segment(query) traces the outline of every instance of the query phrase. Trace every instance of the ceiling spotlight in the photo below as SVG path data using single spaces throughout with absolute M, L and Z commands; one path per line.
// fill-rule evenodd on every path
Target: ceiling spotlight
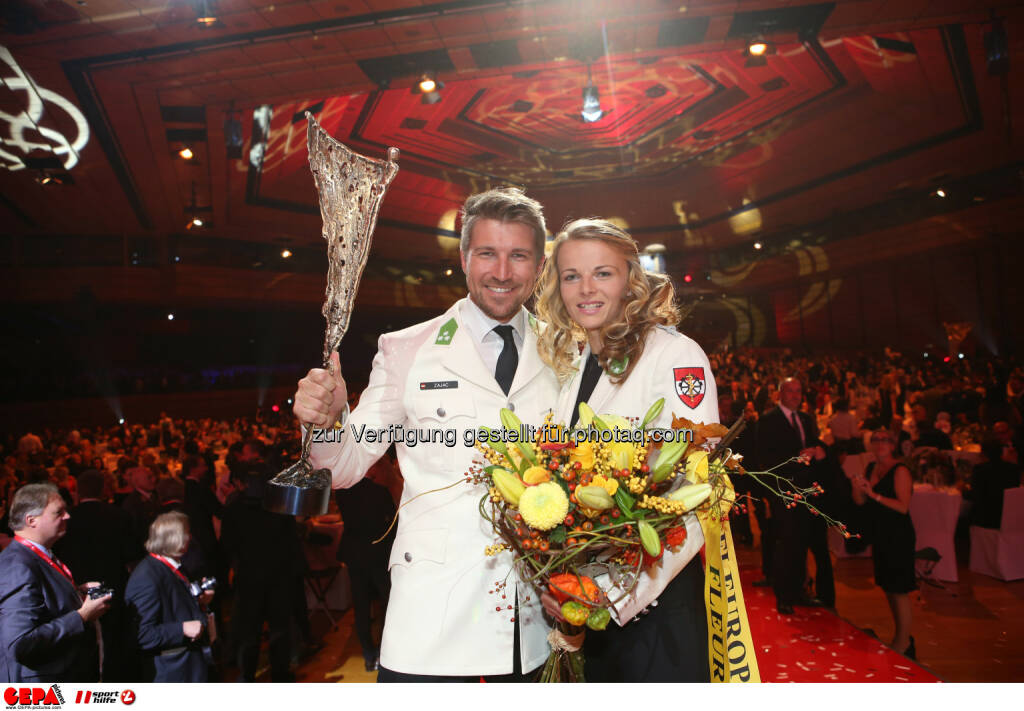
M 450 268 L 445 269 L 444 271 L 444 275 L 449 277 L 453 275 L 453 269 L 449 267 Z
M 179 151 L 179 155 L 182 159 L 186 160 L 191 160 L 194 156 L 193 151 L 189 147 L 185 147 Z
M 748 51 L 751 56 L 762 56 L 766 54 L 768 50 L 768 44 L 762 40 L 757 40 L 752 42 L 748 46 Z
M 598 89 L 592 80 L 590 64 L 587 64 L 587 82 L 583 89 L 583 101 L 581 111 L 581 116 L 584 122 L 589 123 L 593 123 L 598 121 L 602 118 L 604 113 L 601 107 Z
M 685 283 L 691 283 L 693 279 L 692 275 L 688 273 L 684 275 L 683 279 Z
M 197 228 L 201 228 L 204 224 L 202 220 L 198 217 L 193 217 L 188 227 L 190 228 L 194 227 Z
M 210 27 L 218 22 L 214 5 L 214 0 L 192 0 L 193 8 L 196 14 L 196 22 L 201 26 L 206 27 Z
M 946 197 L 946 192 L 942 189 L 937 189 L 934 194 L 938 197 L 942 198 Z
M 444 88 L 444 83 L 436 79 L 433 72 L 424 72 L 421 76 L 419 81 L 411 90 L 413 94 L 422 94 L 421 102 L 424 104 L 434 104 L 439 102 L 441 98 L 440 94 L 440 90 Z
M 759 241 L 755 241 L 757 242 L 754 242 L 753 247 L 755 250 L 760 250 L 763 248 L 763 244 Z
M 288 249 L 284 249 L 281 253 L 281 257 L 287 259 L 291 257 L 292 256 L 292 252 Z
M 125 420 L 124 418 L 119 418 L 118 423 L 120 424 L 124 424 Z
M 167 316 L 167 320 L 172 321 L 173 321 L 175 317 L 173 313 L 168 313 Z
M 37 178 L 37 182 L 41 185 L 46 185 L 53 182 L 53 178 L 48 174 L 43 173 Z

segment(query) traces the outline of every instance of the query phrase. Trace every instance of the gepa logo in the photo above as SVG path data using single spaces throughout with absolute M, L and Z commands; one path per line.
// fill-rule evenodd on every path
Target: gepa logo
M 59 707 L 65 702 L 58 686 L 55 684 L 48 688 L 36 687 L 6 687 L 4 694 L 4 700 L 8 708 L 48 708 Z

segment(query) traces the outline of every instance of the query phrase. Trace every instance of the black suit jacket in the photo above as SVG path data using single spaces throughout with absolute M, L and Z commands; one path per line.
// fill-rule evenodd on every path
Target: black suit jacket
M 0 555 L 0 676 L 10 682 L 85 682 L 98 680 L 98 653 L 93 629 L 86 626 L 77 611 L 82 605 L 81 597 L 72 583 L 26 546 L 13 540 Z
M 159 513 L 160 507 L 155 495 L 151 495 L 149 499 L 144 498 L 137 490 L 133 490 L 123 501 L 122 506 L 132 518 L 134 535 L 140 547 L 143 546 L 148 537 L 149 526 Z
M 125 596 L 137 644 L 142 653 L 143 680 L 149 682 L 203 682 L 207 681 L 208 669 L 202 646 L 199 642 L 190 642 L 184 635 L 183 622 L 200 619 L 205 625 L 205 617 L 187 585 L 163 562 L 147 555 L 133 571 L 129 579 Z
M 794 482 L 797 486 L 808 487 L 814 482 L 820 483 L 826 492 L 824 496 L 813 501 L 818 508 L 829 513 L 834 513 L 838 504 L 836 497 L 842 498 L 835 485 L 838 463 L 820 438 L 815 418 L 805 412 L 798 412 L 805 436 L 805 447 L 821 446 L 826 452 L 826 458 L 806 465 L 794 462 L 778 468 L 775 472 Z M 764 471 L 798 455 L 801 450 L 800 436 L 786 417 L 781 408 L 776 406 L 759 418 L 754 439 L 754 461 L 758 470 Z M 781 500 L 775 495 L 769 495 L 774 510 L 784 511 Z
M 344 530 L 337 552 L 337 559 L 350 566 L 381 567 L 386 569 L 396 532 L 393 527 L 387 538 L 378 543 L 372 543 L 387 531 L 395 516 L 395 506 L 387 488 L 365 478 L 351 488 L 337 490 L 335 496 L 344 525 Z
M 67 532 L 55 547 L 57 554 L 74 572 L 76 579 L 83 581 L 99 581 L 113 587 L 122 599 L 128 576 L 128 566 L 141 558 L 146 552 L 135 540 L 131 516 L 121 508 L 102 501 L 86 501 L 71 510 L 71 517 L 67 523 Z

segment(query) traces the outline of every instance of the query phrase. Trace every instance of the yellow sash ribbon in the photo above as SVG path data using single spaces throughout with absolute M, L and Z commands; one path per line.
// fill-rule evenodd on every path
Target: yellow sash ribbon
M 707 511 L 698 511 L 698 517 L 704 533 L 706 562 L 704 591 L 708 620 L 709 644 L 708 651 L 712 682 L 760 682 L 759 670 L 743 597 L 736 558 L 728 519 L 722 521 L 714 520 Z

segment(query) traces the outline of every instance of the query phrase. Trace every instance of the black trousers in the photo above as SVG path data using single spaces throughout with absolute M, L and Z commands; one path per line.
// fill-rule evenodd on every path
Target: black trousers
M 776 541 L 775 520 L 769 517 L 769 506 L 763 498 L 754 498 L 753 505 L 755 514 L 761 534 L 760 544 L 761 548 L 761 567 L 764 578 L 771 580 L 774 576 L 774 556 Z
M 814 557 L 817 570 L 815 586 L 815 595 L 830 607 L 835 605 L 835 592 L 832 565 L 827 543 L 827 527 L 821 519 L 813 516 L 800 505 L 795 509 L 785 509 L 781 502 L 773 503 L 772 511 L 777 539 L 774 555 L 773 586 L 778 605 L 798 605 L 804 596 L 803 589 L 806 576 L 806 561 L 808 548 Z
M 588 632 L 584 644 L 585 661 L 584 674 L 587 682 L 709 682 L 707 613 L 704 601 L 704 569 L 700 557 L 696 556 L 669 584 L 649 612 L 621 627 L 613 621 L 603 633 Z
M 239 580 L 236 586 L 235 613 L 238 617 L 236 628 L 239 638 L 238 649 L 243 679 L 250 682 L 255 680 L 262 637 L 263 623 L 267 622 L 269 630 L 269 649 L 272 681 L 290 681 L 292 603 L 295 585 L 290 576 L 258 580 Z
M 520 643 L 518 598 L 516 598 L 515 612 L 516 622 L 514 628 L 513 662 L 513 673 L 504 675 L 492 675 L 450 676 L 410 674 L 391 670 L 381 666 L 378 672 L 377 683 L 478 683 L 482 680 L 491 683 L 522 683 L 532 681 L 536 673 L 523 674 L 520 659 Z
M 375 595 L 380 598 L 385 614 L 390 592 L 390 577 L 385 560 L 381 566 L 363 566 L 356 564 L 346 564 L 350 580 L 354 615 L 354 625 L 365 659 L 370 662 L 375 661 L 378 655 L 378 646 L 372 637 L 371 626 L 372 621 L 371 610 L 372 599 Z

